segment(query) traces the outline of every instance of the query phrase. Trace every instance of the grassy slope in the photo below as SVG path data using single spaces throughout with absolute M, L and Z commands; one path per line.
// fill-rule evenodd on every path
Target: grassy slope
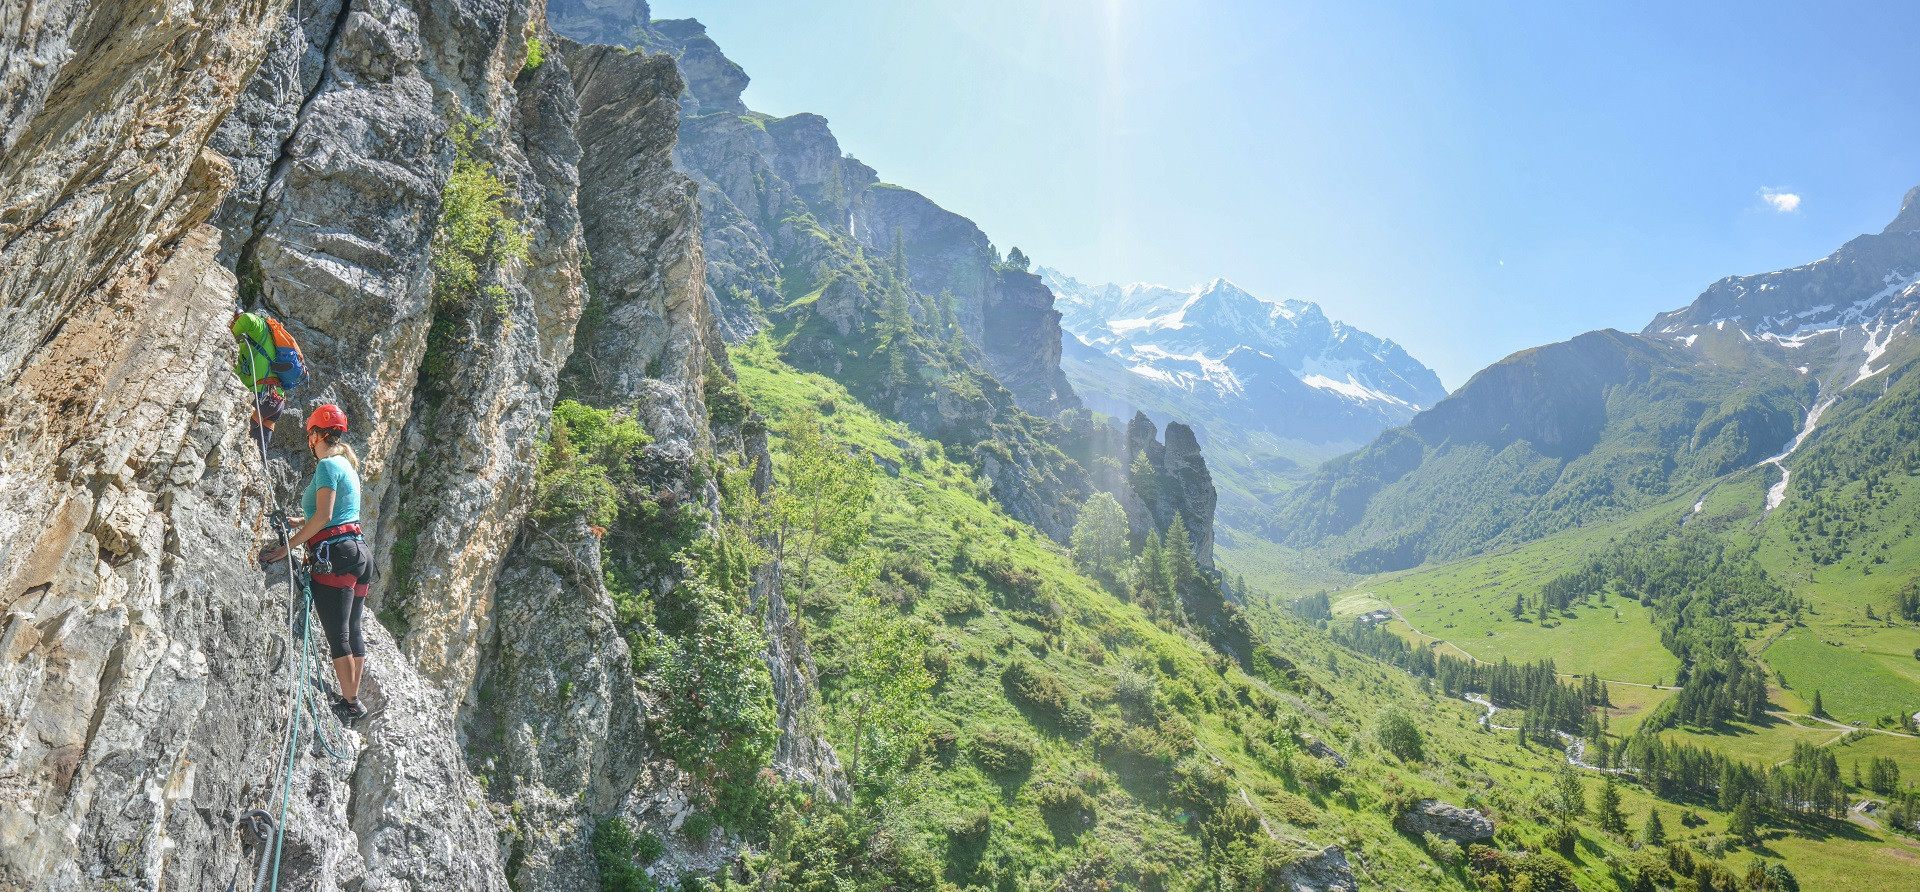
M 1194 699 L 1188 712 L 1201 752 L 1225 765 L 1277 833 L 1317 848 L 1344 839 L 1361 872 L 1379 886 L 1413 889 L 1461 889 L 1457 876 L 1430 868 L 1423 850 L 1393 829 L 1378 807 L 1382 784 L 1397 782 L 1459 803 L 1469 792 L 1546 771 L 1553 759 L 1545 752 L 1517 750 L 1495 762 L 1468 755 L 1489 749 L 1466 704 L 1434 703 L 1433 762 L 1471 764 L 1409 771 L 1365 742 L 1365 729 L 1381 704 L 1425 699 L 1408 676 L 1346 655 L 1340 671 L 1310 673 L 1333 691 L 1333 701 L 1276 690 L 1282 715 L 1300 715 L 1304 728 L 1353 756 L 1354 765 L 1323 788 L 1303 785 L 1274 770 L 1238 731 L 1261 723 L 1240 692 L 1273 689 L 1222 665 L 1209 648 L 1181 630 L 1163 628 L 1075 571 L 1059 546 L 999 513 L 957 465 L 933 456 L 914 468 L 906 452 L 926 450 L 929 443 L 867 411 L 835 383 L 741 353 L 735 356 L 742 389 L 774 425 L 803 406 L 834 405 L 825 420 L 833 436 L 900 467 L 899 475 L 882 478 L 876 543 L 884 550 L 917 552 L 939 570 L 924 593 L 914 595 L 906 612 L 933 628 L 935 641 L 952 655 L 946 682 L 936 690 L 930 708 L 968 739 L 991 730 L 1032 734 L 1042 740 L 1042 753 L 1026 783 L 1008 784 L 984 774 L 964 757 L 929 776 L 912 816 L 934 849 L 945 852 L 949 881 L 980 882 L 998 865 L 1012 865 L 1038 882 L 1102 852 L 1130 863 L 1162 862 L 1178 877 L 1191 876 L 1201 850 L 1183 812 L 1161 803 L 1161 791 L 1137 788 L 1077 742 L 1036 728 L 1008 699 L 999 675 L 1016 655 L 1039 662 L 1109 719 L 1118 714 L 1110 700 L 1118 668 L 1154 674 L 1175 700 Z M 1017 565 L 1038 574 L 1067 619 L 1052 647 L 1005 594 L 970 574 L 951 571 L 951 554 L 963 544 L 1001 550 Z M 1095 821 L 1075 834 L 1055 833 L 1032 799 L 1041 780 L 1070 778 L 1098 792 Z M 841 619 L 832 603 L 807 605 L 807 619 L 829 698 L 833 698 Z M 949 841 L 945 829 L 982 808 L 992 812 L 993 831 L 978 851 Z M 1303 665 L 1323 665 L 1331 645 L 1297 627 L 1297 638 L 1281 644 L 1282 652 Z
M 949 882 L 977 886 L 1009 871 L 1036 887 L 1102 856 L 1139 867 L 1154 862 L 1171 868 L 1173 889 L 1196 877 L 1201 845 L 1180 809 L 1099 761 L 1084 744 L 1043 731 L 1008 700 L 999 675 L 1017 654 L 1040 663 L 1110 720 L 1118 713 L 1110 698 L 1118 668 L 1154 674 L 1164 691 L 1188 691 L 1193 705 L 1182 712 L 1194 727 L 1199 751 L 1220 763 L 1280 836 L 1316 847 L 1342 840 L 1367 888 L 1460 889 L 1466 886 L 1459 869 L 1435 867 L 1417 842 L 1396 831 L 1380 805 L 1397 789 L 1481 807 L 1497 817 L 1510 846 L 1542 838 L 1543 802 L 1560 754 L 1537 746 L 1521 749 L 1507 734 L 1480 731 L 1475 707 L 1429 696 L 1407 675 L 1343 651 L 1298 622 L 1255 604 L 1257 622 L 1274 633 L 1271 645 L 1312 679 L 1305 694 L 1274 690 L 1282 715 L 1299 715 L 1302 727 L 1351 756 L 1352 766 L 1311 784 L 1282 773 L 1238 729 L 1260 728 L 1262 720 L 1243 700 L 1271 689 L 1214 659 L 1211 650 L 1181 630 L 1163 628 L 1076 572 L 1059 547 L 1000 513 L 958 466 L 933 455 L 914 467 L 911 453 L 932 453 L 927 442 L 865 410 L 837 385 L 821 377 L 793 372 L 762 356 L 737 355 L 741 387 L 774 424 L 803 406 L 833 405 L 825 420 L 834 436 L 901 468 L 881 481 L 877 544 L 885 550 L 917 552 L 939 570 L 922 593 L 908 594 L 906 612 L 929 627 L 952 658 L 945 683 L 936 690 L 929 708 L 967 739 L 988 731 L 1018 731 L 1041 740 L 1041 756 L 1023 784 L 989 778 L 964 757 L 925 776 L 906 812 L 929 846 L 944 858 Z M 1052 645 L 1004 592 L 952 567 L 949 557 L 961 544 L 1002 550 L 1018 566 L 1038 574 L 1066 620 Z M 1860 861 L 1863 879 L 1897 887 L 1920 878 L 1904 861 L 1871 856 L 1879 844 L 1863 834 L 1862 840 L 1828 840 L 1804 855 L 1787 838 L 1770 843 L 1779 854 L 1792 854 L 1804 881 L 1824 876 L 1838 857 Z M 1404 765 L 1369 742 L 1370 722 L 1388 703 L 1411 707 L 1423 717 L 1429 756 L 1423 764 Z M 1035 788 L 1050 779 L 1068 779 L 1095 792 L 1094 818 L 1078 829 L 1051 827 L 1035 803 Z M 833 699 L 841 627 L 836 605 L 829 600 L 804 608 L 829 696 Z M 1627 849 L 1586 825 L 1575 874 L 1585 889 L 1614 889 L 1606 859 Z M 983 809 L 991 813 L 992 834 L 981 847 L 958 844 L 946 830 Z M 1661 692 L 1624 688 L 1616 696 L 1616 731 Z M 1674 807 L 1662 806 L 1676 837 L 1715 835 L 1725 823 L 1712 814 L 1704 827 L 1682 830 Z M 1628 788 L 1624 807 L 1636 828 L 1655 800 Z M 1745 864 L 1743 851 L 1726 857 L 1730 868 Z

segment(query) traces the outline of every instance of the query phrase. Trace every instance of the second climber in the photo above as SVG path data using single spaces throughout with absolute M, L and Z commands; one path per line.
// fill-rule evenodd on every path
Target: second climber
M 306 419 L 307 443 L 317 461 L 314 474 L 301 499 L 305 517 L 291 521 L 298 525 L 286 541 L 292 546 L 307 545 L 314 606 L 327 637 L 339 689 L 333 708 L 348 722 L 366 713 L 358 698 L 367 656 L 361 622 L 373 572 L 372 555 L 360 523 L 361 490 L 357 457 L 345 439 L 348 425 L 345 413 L 336 405 L 328 404 L 315 408 Z M 286 556 L 286 547 L 274 547 L 260 554 L 261 563 L 272 563 Z

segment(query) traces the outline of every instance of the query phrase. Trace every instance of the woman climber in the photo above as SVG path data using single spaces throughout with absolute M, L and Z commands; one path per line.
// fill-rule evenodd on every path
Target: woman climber
M 308 544 L 314 605 L 327 637 L 340 690 L 333 705 L 345 720 L 353 721 L 366 713 L 358 698 L 365 662 L 365 643 L 362 631 L 362 617 L 373 570 L 372 556 L 360 524 L 360 483 L 357 456 L 344 440 L 348 424 L 343 410 L 328 403 L 313 410 L 306 422 L 307 442 L 317 460 L 315 472 L 301 499 L 305 517 L 291 521 L 298 525 L 286 541 L 292 546 Z M 287 546 L 270 548 L 259 556 L 264 565 L 286 557 Z

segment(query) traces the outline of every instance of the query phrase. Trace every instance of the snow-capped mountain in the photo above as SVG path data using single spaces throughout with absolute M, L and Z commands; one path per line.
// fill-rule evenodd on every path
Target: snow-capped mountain
M 1708 349 L 1717 341 L 1737 340 L 1760 347 L 1783 347 L 1787 364 L 1816 377 L 1826 389 L 1850 387 L 1885 370 L 1892 358 L 1885 355 L 1897 341 L 1907 341 L 1920 314 L 1920 187 L 1907 192 L 1898 216 L 1879 233 L 1858 236 L 1827 257 L 1789 269 L 1755 275 L 1727 277 L 1713 284 L 1689 306 L 1657 316 L 1641 334 L 1680 342 L 1689 348 Z
M 1140 407 L 1197 401 L 1192 417 L 1212 416 L 1307 443 L 1353 443 L 1403 421 L 1447 395 L 1436 375 L 1393 342 L 1328 318 L 1317 304 L 1296 300 L 1274 301 L 1256 297 L 1223 278 L 1185 290 L 1150 284 L 1087 285 L 1044 266 L 1037 272 L 1056 296 L 1055 307 L 1062 315 L 1069 378 L 1090 406 Z

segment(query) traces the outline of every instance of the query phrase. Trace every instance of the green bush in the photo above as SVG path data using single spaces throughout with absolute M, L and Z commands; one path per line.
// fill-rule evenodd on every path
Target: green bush
M 449 135 L 455 146 L 455 161 L 442 193 L 440 215 L 429 262 L 434 275 L 432 290 L 436 312 L 469 306 L 481 294 L 480 279 L 491 269 L 526 258 L 529 241 L 523 225 L 508 216 L 508 208 L 516 202 L 490 162 L 481 159 L 485 135 L 493 129 L 493 121 L 465 115 L 450 128 Z
M 540 524 L 563 523 L 578 517 L 595 526 L 610 527 L 619 519 L 623 505 L 637 505 L 645 496 L 637 478 L 644 447 L 652 441 L 634 418 L 607 410 L 594 409 L 569 399 L 555 404 L 547 441 L 541 446 L 536 467 L 533 519 Z
M 703 812 L 695 812 L 682 823 L 681 832 L 692 841 L 704 843 L 710 837 L 714 824 L 713 818 Z
M 1076 820 L 1093 810 L 1094 800 L 1083 789 L 1073 784 L 1055 780 L 1047 780 L 1035 786 L 1033 793 L 1036 806 L 1051 820 L 1071 819 Z
M 664 716 L 649 724 L 659 748 L 683 768 L 724 792 L 752 785 L 770 757 L 777 733 L 771 681 L 761 655 L 767 645 L 757 622 L 734 605 L 733 599 L 697 568 L 691 567 L 675 594 L 685 617 L 679 630 L 656 641 L 651 682 L 660 695 Z
M 638 837 L 635 847 L 635 856 L 639 863 L 644 865 L 653 863 L 665 854 L 665 845 L 658 835 L 651 830 L 645 830 Z
M 1424 757 L 1424 736 L 1417 723 L 1405 710 L 1395 706 L 1385 710 L 1376 721 L 1374 736 L 1383 748 L 1404 761 L 1422 761 Z
M 935 720 L 927 730 L 926 743 L 934 757 L 943 767 L 952 765 L 959 756 L 959 730 L 952 723 L 944 720 Z
M 1061 683 L 1043 669 L 1024 659 L 1015 659 L 1002 674 L 1003 683 L 1012 701 L 1032 711 L 1041 723 L 1073 736 L 1083 736 L 1092 729 L 1093 717 L 1090 711 L 1067 691 Z
M 734 380 L 728 377 L 715 361 L 709 358 L 703 380 L 703 389 L 710 423 L 717 428 L 736 428 L 751 415 L 753 408 Z
M 660 841 L 650 833 L 636 837 L 628 821 L 619 817 L 600 818 L 595 824 L 591 842 L 591 848 L 599 876 L 599 892 L 653 892 L 657 887 L 655 882 L 635 860 L 642 855 L 646 840 L 650 840 L 656 848 Z M 649 862 L 659 857 L 661 851 L 652 849 L 653 855 L 640 859 Z
M 968 744 L 968 753 L 978 765 L 988 773 L 1005 777 L 1025 774 L 1030 771 L 1038 752 L 1038 745 L 1030 738 L 1016 732 L 987 731 L 975 736 Z

